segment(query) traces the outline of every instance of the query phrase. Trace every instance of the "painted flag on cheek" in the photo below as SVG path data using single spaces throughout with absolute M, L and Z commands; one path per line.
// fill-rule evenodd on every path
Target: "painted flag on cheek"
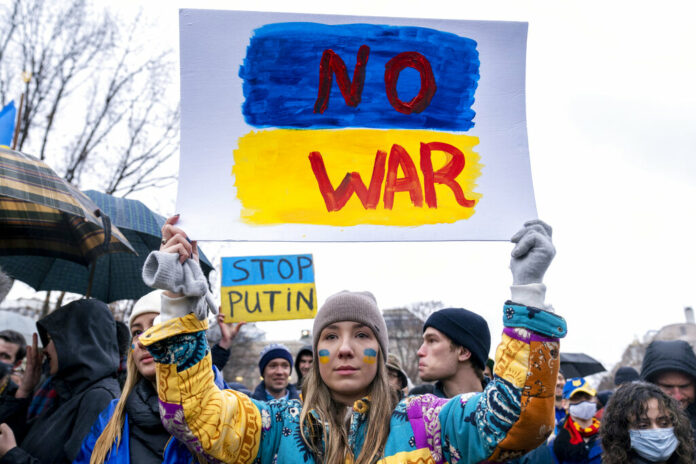
M 368 364 L 373 364 L 376 362 L 377 358 L 377 354 L 376 350 L 372 349 L 365 349 L 364 352 L 363 362 L 367 363 Z
M 319 359 L 320 363 L 325 364 L 329 362 L 329 358 L 330 354 L 328 350 L 324 349 L 318 351 Z

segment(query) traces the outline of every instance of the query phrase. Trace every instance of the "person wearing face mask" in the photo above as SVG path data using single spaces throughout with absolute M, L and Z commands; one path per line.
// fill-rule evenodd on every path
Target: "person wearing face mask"
M 690 421 L 678 402 L 655 385 L 644 382 L 632 382 L 620 386 L 614 393 L 606 408 L 600 430 L 601 442 L 604 452 L 602 460 L 603 464 L 643 464 L 650 463 L 685 464 L 694 462 L 694 444 L 692 438 Z
M 598 434 L 600 426 L 599 421 L 594 417 L 597 411 L 596 392 L 583 378 L 572 378 L 567 380 L 563 389 L 563 398 L 568 406 L 568 415 L 554 441 L 553 450 L 556 457 L 560 463 L 600 463 L 602 452 Z

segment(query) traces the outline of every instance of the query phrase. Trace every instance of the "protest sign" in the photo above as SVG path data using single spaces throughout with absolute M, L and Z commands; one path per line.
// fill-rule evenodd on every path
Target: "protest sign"
M 245 257 L 222 257 L 221 295 L 222 309 L 226 322 L 254 321 L 262 321 L 315 318 L 317 302 L 312 255 L 302 255 L 257 256 Z
M 524 84 L 527 23 L 460 21 L 221 11 L 182 10 L 180 14 L 181 52 L 181 154 L 177 210 L 181 212 L 181 224 L 194 238 L 216 240 L 506 240 L 525 220 L 536 216 L 527 143 Z

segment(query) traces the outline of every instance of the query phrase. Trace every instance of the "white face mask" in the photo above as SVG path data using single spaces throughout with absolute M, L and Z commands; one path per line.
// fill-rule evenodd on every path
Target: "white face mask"
M 645 459 L 652 462 L 660 462 L 665 461 L 671 456 L 678 446 L 678 441 L 673 431 L 673 427 L 664 428 L 641 430 L 633 429 L 629 431 L 631 447 L 639 455 Z
M 593 417 L 597 411 L 596 407 L 596 403 L 589 401 L 585 401 L 580 403 L 570 405 L 569 409 L 570 415 L 579 419 L 583 420 L 587 420 Z

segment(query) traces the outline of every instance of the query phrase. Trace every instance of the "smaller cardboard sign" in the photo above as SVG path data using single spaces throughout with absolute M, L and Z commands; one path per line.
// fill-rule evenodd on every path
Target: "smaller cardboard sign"
M 317 299 L 314 279 L 313 258 L 311 254 L 299 255 L 229 257 L 222 258 L 221 296 L 222 310 L 226 322 L 236 322 L 245 321 L 249 322 L 314 318 L 317 310 Z

